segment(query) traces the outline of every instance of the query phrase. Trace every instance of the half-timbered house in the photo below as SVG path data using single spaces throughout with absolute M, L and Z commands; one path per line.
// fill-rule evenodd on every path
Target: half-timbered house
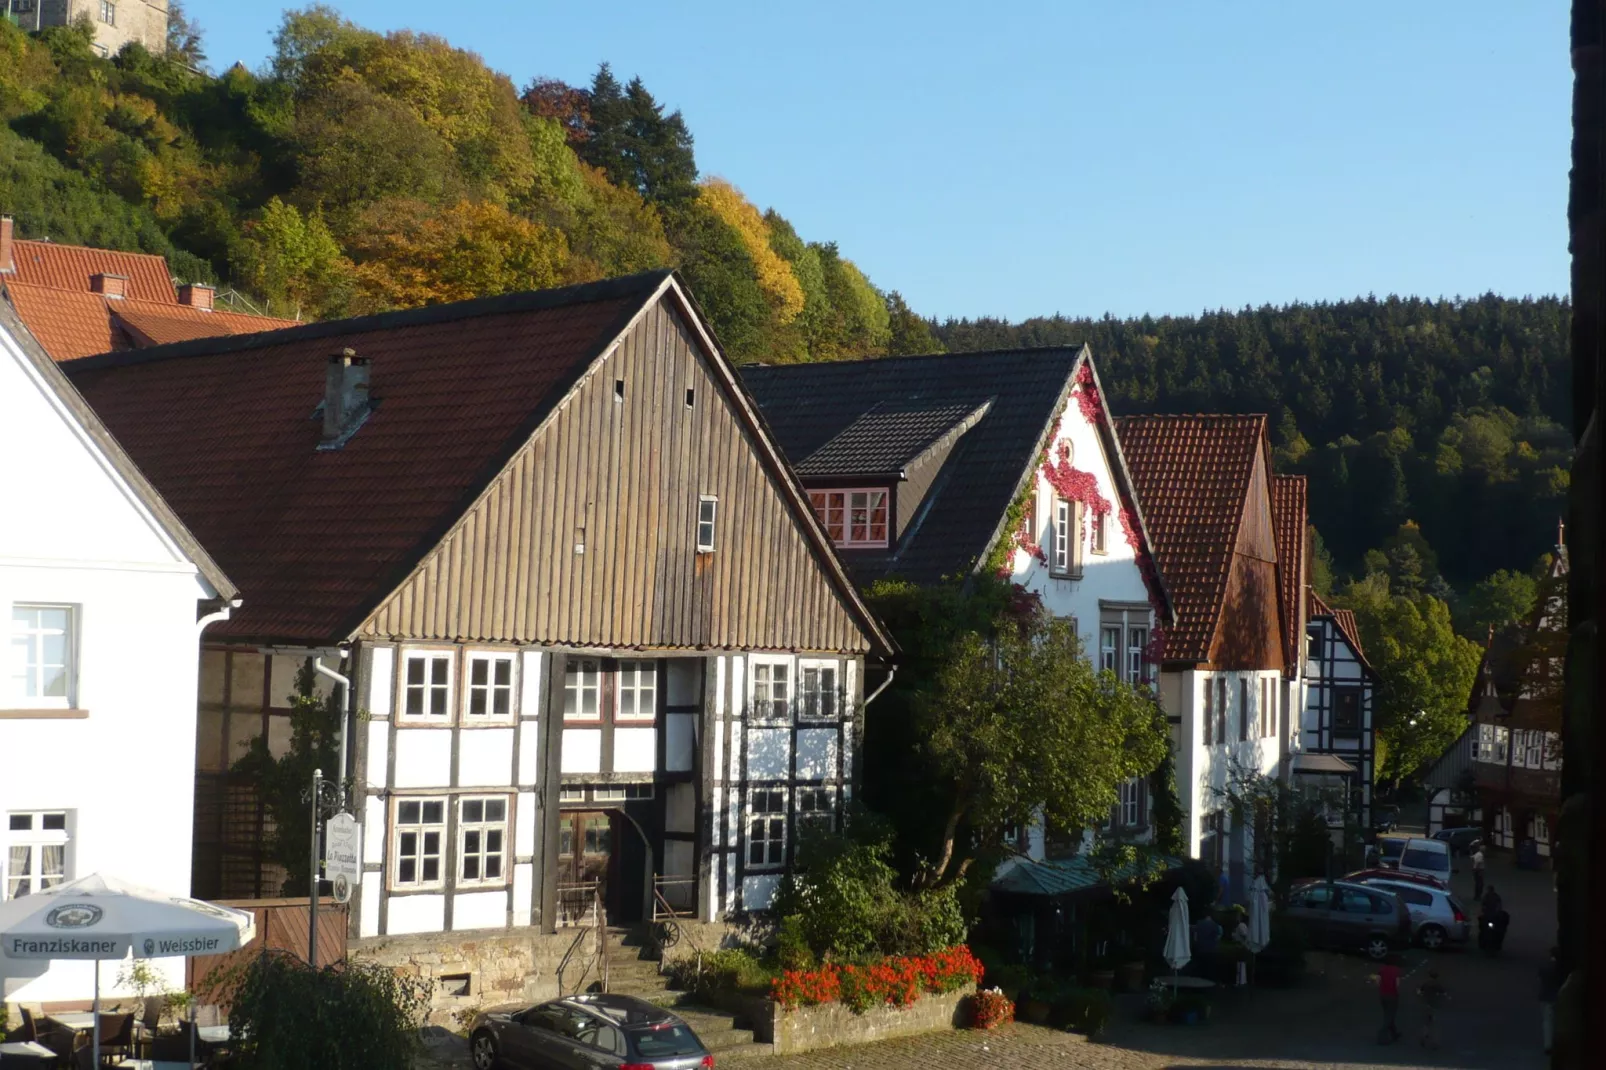
M 851 795 L 867 668 L 889 649 L 736 376 L 676 276 L 657 274 L 94 358 L 67 366 L 82 390 L 254 597 L 208 644 L 203 664 L 197 890 L 222 895 L 274 893 L 271 864 L 254 854 L 263 816 L 231 768 L 245 742 L 264 734 L 282 752 L 295 673 L 312 658 L 326 687 L 345 690 L 352 807 L 363 820 L 363 873 L 352 911 L 353 937 L 555 927 L 602 895 L 609 921 L 630 922 L 665 900 L 710 922 L 766 906 L 789 862 L 799 825 L 834 822 Z
M 1343 803 L 1329 807 L 1329 824 L 1342 825 L 1347 817 L 1363 828 L 1369 827 L 1374 773 L 1374 702 L 1379 676 L 1365 657 L 1354 612 L 1331 607 L 1313 591 L 1307 593 L 1308 617 L 1305 660 L 1306 700 L 1299 725 L 1299 748 L 1291 767 L 1295 777 L 1326 795 L 1340 796 Z
M 1073 621 L 1087 656 L 1133 685 L 1153 684 L 1155 638 L 1170 621 L 1170 607 L 1149 552 L 1143 517 L 1088 346 L 742 368 L 743 377 L 806 487 L 813 507 L 847 563 L 861 583 L 891 576 L 927 585 L 991 569 L 1037 598 L 1049 614 Z M 1111 823 L 1125 836 L 1142 839 L 1149 829 L 1147 781 L 1135 777 L 1112 804 Z M 1036 859 L 1075 852 L 1081 837 L 1056 842 L 1037 827 L 1021 831 L 1023 853 Z
M 1282 777 L 1285 757 L 1291 753 L 1290 722 L 1301 706 L 1298 673 L 1289 673 L 1291 631 L 1283 604 L 1303 580 L 1304 563 L 1284 555 L 1304 553 L 1303 539 L 1278 538 L 1278 532 L 1303 531 L 1303 523 L 1276 523 L 1272 463 L 1264 415 L 1129 416 L 1116 423 L 1152 540 L 1159 571 L 1174 602 L 1176 619 L 1160 653 L 1159 696 L 1173 728 L 1178 791 L 1185 814 L 1184 839 L 1188 852 L 1218 868 L 1232 893 L 1240 896 L 1253 869 L 1255 844 L 1249 822 L 1233 820 L 1230 794 L 1253 777 Z

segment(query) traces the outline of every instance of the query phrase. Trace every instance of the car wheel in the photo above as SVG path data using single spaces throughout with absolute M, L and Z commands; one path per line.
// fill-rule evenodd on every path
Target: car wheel
M 499 1055 L 495 1038 L 491 1033 L 484 1031 L 475 1034 L 471 1041 L 471 1049 L 472 1063 L 476 1070 L 494 1070 L 499 1064 Z
M 1388 956 L 1391 950 L 1389 940 L 1383 935 L 1372 935 L 1367 942 L 1366 949 L 1368 956 L 1374 960 L 1383 960 Z
M 1433 951 L 1441 950 L 1447 941 L 1447 935 L 1443 928 L 1437 925 L 1426 925 L 1419 933 L 1419 939 L 1422 946 L 1427 949 Z

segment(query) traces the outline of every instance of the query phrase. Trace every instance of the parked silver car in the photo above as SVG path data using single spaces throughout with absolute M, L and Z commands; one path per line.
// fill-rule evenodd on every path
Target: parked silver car
M 1437 950 L 1453 945 L 1464 945 L 1472 936 L 1470 919 L 1461 904 L 1448 892 L 1417 882 L 1365 877 L 1361 883 L 1394 893 L 1403 902 L 1410 917 L 1414 941 L 1430 950 Z
M 711 1070 L 715 1060 L 687 1024 L 668 1010 L 632 997 L 614 994 L 586 994 L 553 1000 L 518 1012 L 485 1013 L 477 1017 L 470 1030 L 470 1053 L 475 1070 Z

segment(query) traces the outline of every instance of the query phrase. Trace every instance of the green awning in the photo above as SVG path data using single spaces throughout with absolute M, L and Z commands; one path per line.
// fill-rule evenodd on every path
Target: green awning
M 991 891 L 1014 894 L 1055 897 L 1087 891 L 1110 885 L 1087 856 L 1078 855 L 1069 859 L 1046 861 L 1017 859 L 1014 865 L 992 881 Z M 1182 861 L 1168 856 L 1159 855 L 1116 868 L 1110 875 L 1117 884 L 1133 879 L 1144 871 L 1141 867 L 1146 864 L 1158 867 L 1162 873 L 1181 867 Z

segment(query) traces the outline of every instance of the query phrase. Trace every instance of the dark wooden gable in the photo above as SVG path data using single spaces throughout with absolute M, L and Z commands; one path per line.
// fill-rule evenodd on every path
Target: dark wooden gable
M 843 576 L 830 574 L 835 562 L 805 526 L 813 522 L 739 408 L 743 403 L 670 288 L 646 308 L 615 346 L 602 356 L 452 530 L 359 630 L 362 634 L 400 638 L 508 642 L 651 650 L 760 649 L 863 653 L 874 645 Z M 699 500 L 706 495 L 718 499 L 714 552 L 696 551 Z
M 1210 650 L 1209 667 L 1225 670 L 1281 670 L 1285 663 L 1281 626 L 1277 564 L 1277 551 L 1265 449 L 1258 449 L 1244 502 L 1233 553 L 1229 559 L 1227 585 Z

